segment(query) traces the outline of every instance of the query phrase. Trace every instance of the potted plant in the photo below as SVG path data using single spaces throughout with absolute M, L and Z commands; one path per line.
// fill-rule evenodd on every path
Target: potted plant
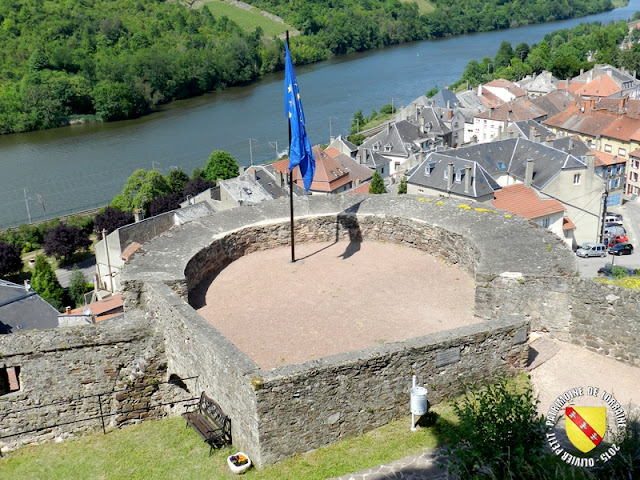
M 227 463 L 231 471 L 236 474 L 241 474 L 251 467 L 251 461 L 247 455 L 243 452 L 239 452 L 235 454 L 227 457 Z

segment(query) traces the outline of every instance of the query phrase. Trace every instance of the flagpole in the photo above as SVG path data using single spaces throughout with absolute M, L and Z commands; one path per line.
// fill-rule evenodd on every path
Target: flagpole
M 289 169 L 289 180 L 290 202 L 290 219 L 291 241 L 291 262 L 295 264 L 295 251 L 294 228 L 294 218 L 293 195 L 293 173 L 292 169 Z M 289 151 L 289 157 L 291 154 L 291 142 L 292 138 L 291 129 L 291 124 L 288 120 L 288 129 Z M 289 40 L 289 32 L 290 31 L 286 30 L 286 43 L 288 48 Z

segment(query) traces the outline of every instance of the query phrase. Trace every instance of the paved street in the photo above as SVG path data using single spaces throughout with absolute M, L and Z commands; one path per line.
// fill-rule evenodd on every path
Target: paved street
M 83 273 L 87 282 L 92 282 L 94 277 L 95 270 L 95 256 L 93 256 L 83 260 L 77 264 L 79 268 Z M 57 269 L 55 273 L 61 285 L 66 288 L 70 285 L 71 278 L 73 270 L 73 265 L 72 265 Z
M 633 255 L 615 256 L 608 255 L 604 258 L 599 257 L 583 258 L 577 258 L 579 271 L 581 276 L 589 278 L 597 276 L 597 270 L 604 265 L 613 261 L 614 265 L 636 269 L 640 269 L 640 254 L 637 249 L 640 248 L 640 202 L 628 202 L 621 206 L 611 207 L 607 210 L 612 213 L 619 213 L 623 215 L 623 224 L 630 242 L 636 249 Z

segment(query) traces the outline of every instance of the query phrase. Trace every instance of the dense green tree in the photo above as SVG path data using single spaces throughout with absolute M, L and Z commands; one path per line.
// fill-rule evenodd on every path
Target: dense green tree
M 181 169 L 172 169 L 167 176 L 167 182 L 170 188 L 172 193 L 182 194 L 186 185 L 189 181 L 189 176 Z
M 200 167 L 195 167 L 192 172 L 191 179 L 200 179 L 205 180 L 205 173 L 204 168 Z
M 146 213 L 149 205 L 154 199 L 163 194 L 171 193 L 171 188 L 164 177 L 160 172 L 153 170 L 147 171 L 143 169 L 138 169 L 130 176 L 125 185 L 121 194 L 116 195 L 112 201 L 110 206 L 124 211 L 132 211 L 139 209 Z
M 182 194 L 174 193 L 167 193 L 169 194 L 164 194 L 157 197 L 149 203 L 149 215 L 154 216 L 180 208 L 180 203 L 183 197 Z
M 386 193 L 386 188 L 384 184 L 384 181 L 381 176 L 377 171 L 374 171 L 373 175 L 369 189 L 369 194 L 379 194 Z
M 430 89 L 426 91 L 425 96 L 429 98 L 431 98 L 436 95 L 439 91 L 439 90 L 438 86 L 435 86 Z
M 64 291 L 57 278 L 54 271 L 45 255 L 38 255 L 35 260 L 34 269 L 31 279 L 31 285 L 34 291 L 55 308 L 61 312 L 63 308 Z
M 0 277 L 6 276 L 21 271 L 23 267 L 23 263 L 18 248 L 6 242 L 0 241 Z
M 211 182 L 216 183 L 218 179 L 228 179 L 236 177 L 239 175 L 239 167 L 233 156 L 226 152 L 220 150 L 216 150 L 211 155 L 205 166 L 205 178 Z
M 403 175 L 398 187 L 398 194 L 406 194 L 407 192 L 407 179 L 406 175 Z
M 87 281 L 82 271 L 78 267 L 77 265 L 74 265 L 72 271 L 70 282 L 68 289 L 68 295 L 76 308 L 85 305 L 84 294 L 94 288 L 93 285 Z

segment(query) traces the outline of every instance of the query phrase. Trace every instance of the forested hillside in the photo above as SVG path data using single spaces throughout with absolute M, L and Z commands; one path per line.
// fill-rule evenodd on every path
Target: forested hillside
M 251 80 L 261 74 L 282 68 L 282 41 L 263 36 L 261 31 L 247 32 L 225 17 L 214 17 L 206 5 L 198 9 L 191 9 L 179 4 L 147 0 L 2 0 L 0 8 L 0 134 L 55 127 L 81 117 L 95 116 L 98 120 L 115 120 L 140 116 L 150 112 L 160 103 Z M 421 39 L 488 30 L 589 14 L 613 8 L 609 0 L 435 0 L 433 12 L 420 16 L 417 4 L 390 0 L 249 0 L 253 5 L 279 15 L 303 33 L 294 40 L 293 56 L 296 63 L 307 63 L 350 52 Z

